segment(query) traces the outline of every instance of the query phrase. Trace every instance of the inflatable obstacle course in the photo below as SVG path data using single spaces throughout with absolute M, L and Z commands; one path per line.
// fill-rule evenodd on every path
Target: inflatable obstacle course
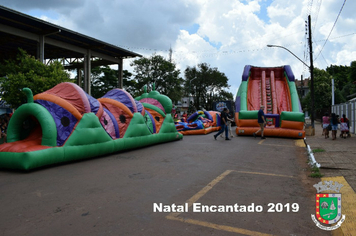
M 178 133 L 171 115 L 172 103 L 168 97 L 160 94 L 156 91 L 146 92 L 135 100 L 125 90 L 115 89 L 110 91 L 100 99 L 96 99 L 87 94 L 75 83 L 62 83 L 47 91 L 33 97 L 30 89 L 25 88 L 28 102 L 17 109 L 10 120 L 7 132 L 8 143 L 0 145 L 0 168 L 17 169 L 27 170 L 59 163 L 74 161 L 98 156 L 115 152 L 142 147 L 155 144 L 182 139 L 182 135 Z
M 272 67 L 268 68 L 246 65 L 242 77 L 242 81 L 237 94 L 235 102 L 235 121 L 237 126 L 236 131 L 237 135 L 251 135 L 259 129 L 259 125 L 257 121 L 257 114 L 261 104 L 265 106 L 264 112 L 266 116 L 267 125 L 264 131 L 265 136 L 287 137 L 296 138 L 305 138 L 304 123 L 304 114 L 302 111 L 295 83 L 295 79 L 290 66 Z
M 220 129 L 221 121 L 220 116 L 220 112 L 212 111 L 201 111 L 201 110 L 194 113 L 189 117 L 188 116 L 187 122 L 177 122 L 176 124 L 176 128 L 178 132 L 184 135 L 192 135 L 207 134 Z

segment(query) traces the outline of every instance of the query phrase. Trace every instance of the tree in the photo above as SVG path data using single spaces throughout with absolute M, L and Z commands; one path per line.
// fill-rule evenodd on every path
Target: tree
M 350 67 L 344 66 L 329 65 L 331 66 L 326 68 L 326 72 L 327 72 L 331 75 L 334 80 L 335 89 L 338 89 L 340 92 L 344 87 L 349 81 L 348 80 L 348 79 L 350 71 Z
M 179 78 L 180 71 L 177 69 L 175 64 L 166 60 L 160 55 L 154 55 L 149 58 L 144 57 L 133 61 L 130 65 L 134 67 L 134 79 L 136 83 L 133 85 L 136 89 L 139 94 L 143 92 L 143 87 L 147 84 L 148 90 L 152 89 L 152 84 L 155 83 L 156 91 L 157 91 L 171 98 L 174 104 L 181 99 L 183 92 L 182 86 L 183 80 L 180 76 Z
M 137 83 L 136 80 L 132 79 L 133 74 L 130 72 L 126 70 L 123 70 L 123 88 L 134 97 L 140 96 L 143 93 L 139 93 L 139 91 L 137 91 L 136 86 Z
M 349 78 L 349 82 L 355 83 L 356 81 L 356 61 L 354 61 L 352 62 L 351 63 Z
M 108 66 L 99 66 L 91 69 L 91 95 L 95 98 L 99 98 L 106 94 L 109 91 L 113 89 L 118 87 L 118 76 L 117 71 L 113 70 Z
M 317 68 L 314 68 L 314 100 L 316 116 L 319 117 L 323 114 L 326 109 L 328 110 L 331 106 L 331 75 L 327 72 L 325 70 L 321 70 Z M 309 93 L 303 98 L 302 103 L 303 108 L 307 108 L 309 112 L 310 110 L 311 112 L 311 94 Z M 310 80 L 309 82 L 309 88 L 310 86 Z
M 100 66 L 92 68 L 91 73 L 91 80 L 92 78 L 91 87 L 91 95 L 95 98 L 99 98 L 103 96 L 109 91 L 113 89 L 118 88 L 118 70 L 113 69 L 108 66 Z M 126 70 L 123 70 L 123 79 L 124 89 L 131 94 L 133 91 L 134 93 L 134 88 L 132 88 L 132 82 L 128 81 L 132 74 Z
M 355 94 L 356 92 L 356 61 L 353 61 L 350 67 L 346 66 L 342 66 L 330 65 L 332 66 L 326 68 L 326 71 L 331 75 L 334 80 L 335 88 L 335 102 L 336 104 L 341 103 L 343 103 L 350 99 L 350 95 Z
M 33 94 L 37 94 L 45 91 L 62 82 L 70 81 L 68 73 L 64 69 L 61 63 L 57 61 L 46 65 L 37 60 L 32 56 L 28 55 L 24 50 L 20 49 L 18 54 L 15 60 L 5 60 L 5 62 L 0 64 L 0 73 L 1 95 L 2 99 L 15 108 L 26 102 L 26 97 L 22 90 L 23 88 L 27 87 L 32 90 Z
M 233 94 L 225 90 L 225 89 L 229 88 L 228 79 L 225 74 L 221 72 L 216 68 L 212 68 L 206 63 L 202 63 L 194 67 L 187 67 L 185 71 L 185 90 L 188 96 L 192 95 L 194 98 L 194 105 L 196 109 L 204 108 L 211 111 L 213 101 L 222 100 L 233 100 Z
M 354 62 L 351 62 L 350 71 L 348 79 L 349 83 L 349 85 L 348 83 L 349 93 L 347 97 L 349 99 L 353 97 L 355 97 L 356 93 L 356 61 L 352 61 Z
M 91 73 L 91 95 L 95 98 L 99 98 L 105 95 L 109 91 L 119 87 L 118 80 L 118 70 L 110 68 L 109 66 L 98 66 L 92 68 Z M 129 79 L 133 74 L 128 71 L 123 69 L 123 89 L 125 90 L 133 96 L 136 90 L 133 86 L 135 85 L 135 81 Z M 82 73 L 81 80 L 81 84 L 85 83 L 84 82 L 84 76 Z M 76 75 L 76 81 L 78 78 Z

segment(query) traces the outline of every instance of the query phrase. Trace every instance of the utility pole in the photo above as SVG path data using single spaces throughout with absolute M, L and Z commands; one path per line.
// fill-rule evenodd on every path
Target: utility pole
M 304 87 L 303 80 L 303 75 L 301 75 L 301 80 L 299 90 L 300 100 L 302 100 Z
M 314 101 L 315 103 L 314 96 L 314 76 L 313 71 L 314 73 L 313 58 L 312 41 L 311 22 L 311 17 L 312 16 L 308 15 L 308 24 L 309 40 L 308 38 L 309 43 L 310 61 L 310 65 L 309 70 L 310 68 L 311 86 L 311 122 L 312 128 L 315 128 L 314 124 L 315 116 L 315 106 Z
M 172 49 L 170 46 L 169 53 L 169 62 L 172 63 Z

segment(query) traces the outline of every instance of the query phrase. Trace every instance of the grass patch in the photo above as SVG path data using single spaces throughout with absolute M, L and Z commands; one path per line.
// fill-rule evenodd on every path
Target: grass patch
M 320 178 L 324 176 L 320 173 L 320 169 L 317 167 L 312 167 L 311 170 L 311 174 L 308 176 L 314 178 Z
M 324 176 L 319 172 L 320 173 L 311 173 L 309 176 L 313 178 L 320 178 Z
M 316 148 L 318 149 L 313 149 L 313 153 L 317 153 L 324 152 L 326 151 L 324 149 Z

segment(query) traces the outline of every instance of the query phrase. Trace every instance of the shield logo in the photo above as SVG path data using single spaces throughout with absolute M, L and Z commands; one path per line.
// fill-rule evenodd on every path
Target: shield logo
M 320 193 L 316 194 L 316 217 L 318 221 L 324 224 L 333 224 L 340 220 L 341 216 L 341 194 L 335 194 Z

